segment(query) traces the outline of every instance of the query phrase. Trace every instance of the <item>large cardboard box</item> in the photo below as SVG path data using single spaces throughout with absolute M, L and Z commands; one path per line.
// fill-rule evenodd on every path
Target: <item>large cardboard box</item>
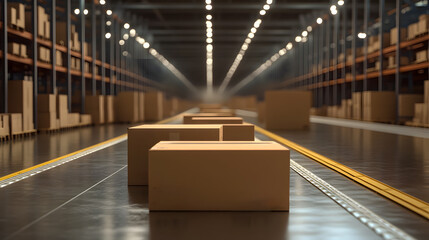
M 120 92 L 117 96 L 115 102 L 115 111 L 116 115 L 115 119 L 120 122 L 129 123 L 133 123 L 138 122 L 139 118 L 138 117 L 138 92 Z
M 80 119 L 79 124 L 82 125 L 88 125 L 92 124 L 92 116 L 89 114 L 80 114 Z
M 31 81 L 11 80 L 8 83 L 8 111 L 11 113 L 22 113 L 22 131 L 29 131 L 34 129 L 33 118 L 33 84 Z
M 77 126 L 80 124 L 80 114 L 78 113 L 70 113 L 67 118 L 68 120 L 68 126 L 72 127 Z
M 263 102 L 259 102 L 257 106 L 258 106 L 258 122 L 260 123 L 264 123 L 265 119 L 264 120 L 265 114 L 265 103 Z
M 160 141 L 222 141 L 222 125 L 141 125 L 139 126 L 128 128 L 128 185 L 148 185 L 148 152 L 150 148 Z
M 10 134 L 9 115 L 7 114 L 0 114 L 0 137 L 8 137 Z
M 170 99 L 164 98 L 163 101 L 163 117 L 164 119 L 172 116 L 173 112 L 172 114 L 172 100 Z
M 144 101 L 145 103 L 145 97 L 143 92 L 139 92 L 138 95 L 138 115 L 139 121 L 143 122 L 145 119 L 145 106 Z
M 159 121 L 163 119 L 163 99 L 164 97 L 162 92 L 156 91 L 151 91 L 153 92 L 149 92 L 145 93 L 145 97 L 144 101 L 145 107 L 144 112 L 145 110 L 145 120 L 150 122 Z
M 395 27 L 390 30 L 390 45 L 395 45 L 397 42 L 397 28 Z M 405 28 L 401 28 L 400 31 L 400 41 L 402 42 L 406 40 L 407 34 L 407 29 Z
M 9 125 L 10 133 L 11 135 L 23 133 L 23 125 L 22 120 L 23 122 L 22 114 L 20 113 L 12 113 L 10 114 L 9 115 Z
M 362 92 L 356 92 L 352 93 L 352 105 L 353 111 L 352 115 L 354 120 L 362 120 Z
M 38 108 L 37 109 L 38 113 L 56 113 L 57 109 L 56 104 L 56 95 L 54 94 L 38 94 L 38 100 L 37 104 Z
M 235 116 L 235 110 L 233 109 L 219 108 L 213 109 L 205 108 L 200 110 L 200 113 L 224 113 L 231 114 L 231 116 Z
M 230 117 L 234 116 L 230 113 L 198 113 L 194 114 L 187 114 L 183 116 L 183 123 L 186 124 L 191 124 L 192 122 L 192 118 L 195 117 Z
M 252 124 L 245 123 L 241 124 L 223 124 L 223 141 L 254 141 L 255 138 L 254 133 L 254 125 Z
M 424 123 L 423 110 L 425 106 L 425 104 L 423 103 L 416 103 L 414 106 L 414 115 L 413 122 L 416 123 L 420 124 Z
M 367 121 L 384 122 L 394 122 L 396 118 L 396 106 L 395 93 L 388 91 L 367 91 L 363 93 L 363 120 Z
M 58 126 L 57 115 L 58 114 L 54 111 L 55 112 L 39 112 L 38 115 L 38 129 L 57 129 L 61 126 Z
M 191 120 L 190 124 L 241 124 L 243 123 L 243 119 L 240 117 L 193 117 Z
M 105 115 L 105 122 L 108 123 L 113 123 L 115 120 L 115 110 L 114 106 L 115 96 L 111 95 L 106 95 L 105 98 L 105 107 L 104 111 Z
M 429 14 L 423 14 L 419 16 L 419 20 L 418 24 L 417 31 L 416 35 L 422 35 L 427 33 L 429 28 Z
M 265 119 L 266 127 L 269 129 L 285 130 L 290 129 L 303 129 L 309 127 L 309 112 L 311 105 L 311 92 L 307 91 L 292 91 L 279 90 L 275 91 L 265 91 Z
M 87 95 L 85 101 L 85 111 L 86 113 L 91 115 L 92 122 L 95 124 L 101 124 L 105 123 L 105 102 L 104 104 L 105 97 L 101 95 L 91 96 L 93 95 Z
M 424 81 L 424 101 L 425 103 L 429 103 L 429 80 L 425 80 L 427 81 Z
M 171 106 L 172 110 L 172 114 L 174 115 L 178 113 L 179 113 L 179 99 L 175 98 L 172 98 L 171 101 L 172 101 Z
M 68 99 L 67 95 L 57 95 L 57 117 L 59 120 L 60 124 L 60 128 L 67 127 L 68 127 L 68 123 L 69 123 L 67 119 L 69 111 L 68 106 Z
M 417 103 L 423 103 L 424 98 L 423 95 L 419 94 L 400 94 L 399 97 L 398 101 L 399 105 L 399 116 L 402 117 L 413 117 L 414 115 L 414 105 Z
M 289 174 L 290 154 L 288 149 L 275 142 L 194 142 L 161 142 L 152 147 L 149 153 L 149 211 L 156 211 L 260 211 L 289 211 Z

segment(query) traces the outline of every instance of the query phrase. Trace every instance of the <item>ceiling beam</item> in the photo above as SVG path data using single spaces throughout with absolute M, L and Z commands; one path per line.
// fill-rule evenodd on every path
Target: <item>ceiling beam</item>
M 186 35 L 205 35 L 205 31 L 200 29 L 201 30 L 195 29 L 186 29 L 182 30 L 172 29 L 157 29 L 155 30 L 150 30 L 149 32 L 154 35 L 173 35 L 177 36 Z M 243 36 L 243 40 L 246 37 L 249 31 L 247 30 L 226 30 L 222 29 L 218 30 L 215 29 L 214 34 L 215 37 L 221 35 L 227 35 L 231 36 L 238 35 Z M 259 30 L 258 31 L 258 35 L 289 35 L 297 31 L 283 29 L 285 30 L 273 29 L 261 29 Z
M 155 9 L 164 10 L 196 10 L 200 11 L 205 9 L 204 6 L 205 6 L 203 0 L 199 3 L 180 3 L 176 2 L 166 3 L 159 3 L 155 4 L 149 3 L 123 3 L 115 5 L 115 9 L 132 10 L 151 10 Z M 273 4 L 273 9 L 280 10 L 318 10 L 322 9 L 326 10 L 329 6 L 328 4 L 324 3 L 316 2 L 311 3 L 281 3 Z M 256 4 L 243 2 L 239 4 L 218 4 L 214 5 L 217 10 L 258 10 L 262 8 L 262 4 Z

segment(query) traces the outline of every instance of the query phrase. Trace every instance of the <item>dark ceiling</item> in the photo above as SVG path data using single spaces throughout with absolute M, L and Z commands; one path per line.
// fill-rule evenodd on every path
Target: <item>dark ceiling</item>
M 119 11 L 122 16 L 137 16 L 141 18 L 138 22 L 146 29 L 145 36 L 150 35 L 151 44 L 163 55 L 197 87 L 206 87 L 206 35 L 205 16 L 209 13 L 213 15 L 214 77 L 215 88 L 220 85 L 237 54 L 255 20 L 260 17 L 259 11 L 267 0 L 212 0 L 213 10 L 209 11 L 205 10 L 205 0 L 183 0 L 179 1 L 167 0 L 121 0 L 117 0 L 113 2 L 115 12 Z M 315 21 L 320 12 L 326 12 L 329 8 L 329 0 L 274 0 L 271 8 L 266 15 L 261 17 L 263 21 L 230 83 L 229 88 L 246 77 L 288 42 L 305 26 Z

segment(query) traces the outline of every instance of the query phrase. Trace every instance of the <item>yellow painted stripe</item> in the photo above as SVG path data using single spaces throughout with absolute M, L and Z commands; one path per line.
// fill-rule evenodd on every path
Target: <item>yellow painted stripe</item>
M 429 203 L 405 193 L 395 188 L 350 168 L 324 156 L 308 149 L 284 138 L 271 132 L 257 126 L 256 125 L 254 130 L 260 133 L 310 158 L 329 168 L 330 168 L 347 177 L 385 197 L 422 216 L 427 219 L 429 219 Z
M 2 181 L 13 177 L 30 171 L 41 167 L 61 160 L 68 157 L 78 154 L 83 152 L 106 144 L 124 137 L 128 135 L 127 134 L 123 134 L 123 135 L 116 137 L 100 143 L 91 146 L 71 153 L 51 160 L 42 163 L 22 170 L 13 173 L 2 177 L 0 177 L 0 181 Z M 185 114 L 183 113 L 178 115 L 177 115 L 167 119 L 165 119 L 156 123 L 157 124 L 162 124 L 173 121 L 183 116 Z

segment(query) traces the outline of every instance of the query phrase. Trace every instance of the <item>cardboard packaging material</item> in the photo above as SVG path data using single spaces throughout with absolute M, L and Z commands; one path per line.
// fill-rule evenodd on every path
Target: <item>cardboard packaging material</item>
M 254 125 L 252 124 L 245 123 L 241 124 L 223 124 L 223 141 L 254 141 L 255 138 L 254 133 Z
M 243 119 L 240 117 L 193 117 L 190 124 L 241 124 L 243 123 Z
M 51 112 L 56 113 L 57 108 L 56 107 L 56 95 L 54 94 L 38 94 L 38 102 L 37 104 L 38 108 L 38 112 L 43 113 L 47 113 Z
M 289 211 L 289 175 L 290 153 L 288 149 L 275 142 L 192 142 L 161 142 L 152 147 L 149 153 L 149 211 L 271 211 Z
M 105 114 L 104 109 L 105 111 L 105 102 L 104 104 L 105 97 L 101 95 L 91 96 L 93 95 L 88 95 L 86 96 L 85 105 L 85 111 L 86 113 L 91 115 L 92 122 L 95 124 L 101 124 L 105 123 Z
M 61 128 L 69 126 L 68 125 L 68 121 L 67 119 L 69 111 L 68 106 L 68 99 L 67 95 L 57 95 L 57 118 L 59 119 L 60 125 Z
M 429 80 L 425 80 L 424 83 L 424 102 L 429 104 Z
M 380 92 L 376 91 L 367 91 L 363 93 L 363 120 L 367 121 L 382 122 L 391 122 L 395 121 L 396 115 L 396 108 L 395 93 L 387 91 Z
M 145 119 L 145 106 L 144 101 L 145 103 L 145 97 L 143 92 L 139 92 L 138 95 L 138 115 L 139 121 L 143 122 Z
M 120 92 L 117 96 L 115 102 L 115 111 L 116 115 L 115 120 L 116 118 L 119 122 L 128 123 L 133 123 L 138 122 L 139 118 L 138 117 L 138 92 Z
M 54 112 L 39 112 L 37 118 L 38 116 L 38 129 L 57 129 L 61 126 L 57 125 L 58 123 L 57 118 L 57 114 L 54 110 Z
M 0 114 L 0 137 L 6 137 L 10 136 L 9 114 Z
M 415 62 L 417 63 L 424 62 L 428 60 L 428 51 L 426 50 L 422 50 L 417 52 L 416 53 L 416 60 Z
M 423 95 L 419 94 L 400 94 L 399 97 L 398 101 L 399 105 L 399 116 L 402 117 L 413 117 L 414 115 L 414 105 L 417 103 L 423 103 L 424 98 Z
M 425 106 L 425 104 L 423 103 L 416 103 L 414 106 L 414 115 L 413 122 L 418 124 L 422 124 L 424 123 L 423 110 Z
M 183 123 L 186 124 L 191 124 L 192 122 L 192 118 L 195 117 L 233 117 L 231 113 L 198 113 L 196 114 L 187 114 L 183 116 Z
M 145 96 L 144 103 L 145 105 L 144 110 L 145 120 L 148 121 L 154 122 L 155 121 L 159 121 L 163 119 L 163 102 L 164 96 L 162 92 L 157 91 L 153 91 L 151 92 L 146 92 L 144 98 Z
M 276 91 L 265 91 L 265 123 L 267 128 L 270 129 L 284 130 L 293 129 L 303 129 L 309 127 L 309 112 L 311 105 L 311 92 L 307 91 L 291 91 L 280 90 Z
M 24 4 L 20 3 L 7 2 L 8 12 L 8 25 L 16 29 L 17 27 L 21 30 L 25 30 L 25 8 Z
M 418 30 L 418 23 L 419 22 L 408 25 L 407 32 L 408 32 L 407 36 L 407 40 L 411 40 L 415 38 L 417 36 Z
M 390 45 L 395 45 L 397 42 L 397 28 L 395 27 L 396 28 L 392 28 L 390 32 Z M 407 29 L 405 28 L 401 28 L 400 31 L 400 41 L 402 42 L 406 40 L 407 36 Z
M 106 95 L 105 98 L 105 107 L 104 111 L 105 115 L 105 122 L 108 123 L 113 123 L 115 120 L 115 110 L 114 106 L 115 96 L 111 95 Z
M 179 113 L 179 100 L 176 98 L 172 98 L 171 101 L 172 115 L 174 115 L 178 113 Z
M 164 119 L 172 116 L 173 115 L 172 108 L 172 100 L 170 99 L 164 98 L 163 101 L 163 117 Z
M 392 68 L 396 67 L 396 56 L 389 56 L 388 59 L 388 68 Z M 406 65 L 409 64 L 409 61 L 408 57 L 404 56 L 401 56 L 400 59 L 400 66 Z
M 235 110 L 233 109 L 222 109 L 224 108 L 216 109 L 218 108 L 214 109 L 205 108 L 200 110 L 200 113 L 224 113 L 231 114 L 231 116 L 235 116 Z
M 8 45 L 8 53 L 10 53 L 14 55 L 19 56 L 20 54 L 20 44 L 15 42 L 9 42 Z
M 34 130 L 33 117 L 33 84 L 31 81 L 11 80 L 8 83 L 8 92 L 9 90 L 8 99 L 8 109 L 10 113 L 22 113 L 22 131 L 27 131 Z
M 422 123 L 425 124 L 429 124 L 429 103 L 424 103 L 422 113 Z
M 198 107 L 200 110 L 201 111 L 203 109 L 220 109 L 222 108 L 222 104 L 216 103 L 211 104 L 209 103 L 201 103 L 203 104 L 199 104 Z
M 429 28 L 429 15 L 427 14 L 423 14 L 419 16 L 419 20 L 418 24 L 417 31 L 416 35 L 422 35 L 427 33 Z
M 257 106 L 258 106 L 258 122 L 260 123 L 264 123 L 265 119 L 264 120 L 265 114 L 265 103 L 263 102 L 259 102 Z
M 9 116 L 9 124 L 10 134 L 12 135 L 19 134 L 23 132 L 23 118 L 21 113 L 10 113 Z
M 141 125 L 139 126 L 128 128 L 128 185 L 148 185 L 148 152 L 150 148 L 160 141 L 220 141 L 223 139 L 222 134 L 222 125 Z
M 82 125 L 88 125 L 92 124 L 92 116 L 89 114 L 80 114 L 80 119 L 79 124 Z
M 362 120 L 362 92 L 356 92 L 352 93 L 352 107 L 353 111 L 352 115 L 354 120 Z
M 72 113 L 68 114 L 68 126 L 73 127 L 78 126 L 80 123 L 80 114 L 78 113 Z

